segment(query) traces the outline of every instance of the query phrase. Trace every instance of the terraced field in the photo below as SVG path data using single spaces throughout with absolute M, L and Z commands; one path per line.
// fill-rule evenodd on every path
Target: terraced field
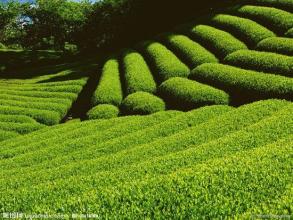
M 80 64 L 50 73 L 45 72 L 30 78 L 0 79 L 0 142 L 1 186 L 0 209 L 2 213 L 10 212 L 52 214 L 96 214 L 102 219 L 122 218 L 131 219 L 174 219 L 247 219 L 267 215 L 292 219 L 293 190 L 292 161 L 293 151 L 293 40 L 292 36 L 293 20 L 293 2 L 289 0 L 257 0 L 247 1 L 245 5 L 237 6 L 181 26 L 151 39 L 137 44 L 105 59 L 95 70 L 94 76 L 87 73 L 93 71 L 89 64 Z M 71 113 L 83 109 L 84 115 L 70 120 Z M 88 102 L 89 106 L 81 105 Z

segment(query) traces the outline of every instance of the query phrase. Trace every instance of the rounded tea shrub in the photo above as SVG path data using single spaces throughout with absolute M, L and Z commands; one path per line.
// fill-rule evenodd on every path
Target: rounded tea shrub
M 132 115 L 135 114 L 146 115 L 165 110 L 165 105 L 164 101 L 160 98 L 156 96 L 146 92 L 137 92 L 127 96 L 123 101 L 121 107 L 123 113 Z
M 257 47 L 255 48 L 258 50 L 264 51 L 273 52 L 286 55 L 293 56 L 293 40 L 292 38 L 278 37 L 271 37 L 273 38 L 269 38 L 265 39 L 258 43 Z
M 199 107 L 207 105 L 222 104 L 229 104 L 229 95 L 223 91 L 215 88 L 211 86 L 207 85 L 188 79 L 178 77 L 174 77 L 166 81 L 160 85 L 158 91 L 161 97 L 167 102 L 170 107 L 182 110 L 188 110 Z
M 116 106 L 108 104 L 100 104 L 91 109 L 87 114 L 87 115 L 90 120 L 99 119 L 108 119 L 117 117 L 119 114 L 119 110 Z

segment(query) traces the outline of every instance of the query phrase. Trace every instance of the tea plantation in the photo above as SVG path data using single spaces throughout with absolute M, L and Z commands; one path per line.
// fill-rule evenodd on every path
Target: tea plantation
M 102 219 L 247 219 L 268 215 L 290 220 L 293 216 L 293 65 L 293 0 L 246 0 L 244 4 L 228 8 L 175 28 L 169 32 L 160 34 L 102 59 L 40 68 L 32 67 L 33 73 L 28 75 L 0 76 L 0 146 L 1 182 L 0 213 L 59 214 L 96 214 Z

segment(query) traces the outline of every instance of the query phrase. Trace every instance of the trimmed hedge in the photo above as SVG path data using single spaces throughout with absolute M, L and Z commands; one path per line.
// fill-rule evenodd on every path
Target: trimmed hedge
M 34 97 L 30 97 L 18 95 L 2 94 L 0 94 L 0 100 L 8 100 L 12 101 L 13 100 L 17 101 L 21 101 L 33 103 L 39 103 L 37 102 L 46 103 L 60 104 L 64 105 L 69 106 L 72 104 L 72 101 L 68 99 L 64 98 L 50 98 Z
M 101 104 L 99 105 L 98 105 L 93 108 L 87 113 L 88 119 L 92 120 L 97 119 L 108 119 L 118 117 L 119 113 L 119 109 L 116 106 L 108 104 Z
M 38 123 L 24 123 L 6 122 L 0 122 L 0 130 L 10 131 L 15 132 L 21 134 L 26 134 L 40 129 L 45 127 L 46 126 Z
M 225 92 L 207 85 L 206 85 L 184 78 L 175 77 L 168 80 L 161 84 L 158 90 L 160 96 L 172 107 L 178 109 L 186 110 L 195 108 L 207 105 L 222 104 L 229 104 L 229 95 L 225 93 Z
M 23 115 L 0 115 L 0 122 L 6 122 L 23 123 L 36 123 L 36 122 L 33 118 Z
M 183 63 L 168 49 L 163 45 L 157 42 L 149 41 L 145 42 L 144 42 L 138 47 L 141 47 L 146 56 L 151 63 L 153 68 L 153 72 L 158 74 L 154 76 L 157 77 L 159 81 L 164 81 L 172 77 L 180 76 L 181 77 L 188 77 L 188 76 L 190 72 L 189 68 Z
M 292 38 L 293 38 L 293 28 L 289 29 L 285 34 L 285 36 Z
M 19 96 L 23 96 L 37 98 L 53 98 L 64 99 L 68 99 L 72 101 L 75 101 L 77 97 L 77 94 L 73 93 L 58 92 L 54 92 L 36 91 L 22 91 L 12 90 L 8 90 L 4 88 L 0 89 L 0 93 L 3 94 L 14 95 Z
M 293 5 L 292 0 L 246 0 L 246 2 L 254 5 L 257 4 L 255 5 L 269 6 L 284 9 L 282 10 L 291 11 L 289 12 L 293 13 Z
M 247 5 L 245 6 L 240 7 L 242 8 L 237 9 L 236 13 L 240 15 L 256 21 L 257 22 L 261 24 L 278 33 L 283 34 L 293 27 L 293 14 L 289 12 L 283 10 L 270 7 L 256 6 Z
M 218 59 L 210 52 L 202 46 L 196 42 L 193 41 L 189 38 L 187 36 L 175 34 L 169 34 L 162 37 L 163 41 L 167 43 L 170 48 L 177 54 L 186 62 L 192 69 L 201 64 L 206 63 L 217 63 Z
M 126 89 L 127 94 L 136 93 L 134 92 L 142 91 L 151 93 L 155 93 L 156 91 L 156 83 L 148 66 L 144 59 L 140 54 L 133 50 L 129 50 L 124 53 L 123 58 L 123 64 L 125 77 Z
M 240 50 L 235 52 L 228 55 L 224 60 L 224 62 L 228 64 L 246 69 L 250 69 L 263 72 L 267 72 L 282 75 L 289 76 L 293 77 L 293 57 L 274 53 L 266 52 L 262 52 L 250 50 Z
M 12 106 L 4 106 L 0 105 L 0 114 L 11 115 L 25 115 L 33 118 L 37 121 L 46 125 L 54 125 L 59 123 L 62 118 L 61 118 L 59 113 L 51 111 L 45 110 L 33 109 L 20 107 Z
M 191 35 L 194 39 L 198 41 L 207 48 L 208 48 L 220 58 L 222 59 L 223 58 L 229 54 L 237 50 L 242 49 L 247 49 L 247 46 L 242 42 L 237 39 L 229 33 L 215 28 L 210 26 L 204 25 L 197 25 L 190 31 Z
M 93 96 L 92 101 L 94 105 L 103 104 L 111 104 L 117 106 L 119 106 L 122 101 L 123 97 L 123 93 L 120 79 L 119 64 L 117 59 L 113 58 L 112 58 L 108 60 L 107 60 L 102 70 L 102 74 L 98 85 L 96 91 L 95 91 Z
M 256 47 L 257 43 L 266 38 L 270 37 L 274 37 L 275 35 L 274 33 L 261 25 L 251 20 L 244 18 L 242 18 L 235 16 L 223 14 L 218 14 L 211 19 L 211 23 L 217 27 L 231 33 L 239 39 L 240 39 L 248 45 L 252 47 Z
M 201 82 L 210 84 L 226 91 L 231 95 L 238 97 L 243 95 L 248 96 L 251 100 L 256 100 L 264 98 L 282 98 L 290 100 L 293 100 L 293 78 L 286 77 L 267 73 L 262 73 L 249 70 L 246 70 L 231 66 L 220 64 L 204 64 L 194 69 L 191 74 L 190 78 L 197 80 Z
M 276 37 L 271 37 L 273 38 L 269 38 L 265 39 L 258 43 L 256 49 L 261 51 L 265 51 L 278 53 L 290 56 L 293 56 L 293 40 L 292 38 Z
M 164 111 L 166 107 L 164 101 L 158 97 L 149 93 L 143 92 L 137 92 L 127 96 L 123 101 L 121 107 L 121 109 L 124 114 L 128 114 L 133 115 L 135 114 L 144 115 L 150 114 L 161 111 Z
M 59 113 L 60 117 L 64 117 L 71 106 L 72 105 L 69 105 L 67 106 L 61 103 L 62 104 L 43 102 L 28 102 L 24 101 L 8 100 L 1 100 L 0 98 L 0 105 L 5 106 L 13 106 L 26 108 L 30 109 L 34 109 L 47 110 Z

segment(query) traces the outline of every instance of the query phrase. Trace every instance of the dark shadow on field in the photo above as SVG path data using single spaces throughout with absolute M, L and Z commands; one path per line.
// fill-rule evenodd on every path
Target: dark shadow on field
M 69 79 L 74 79 L 71 77 L 83 77 L 87 76 L 88 78 L 87 82 L 80 93 L 77 99 L 72 105 L 71 109 L 63 119 L 61 122 L 65 122 L 71 119 L 79 118 L 83 120 L 87 119 L 87 112 L 93 107 L 92 104 L 92 96 L 94 93 L 97 87 L 100 78 L 101 72 L 101 65 L 94 62 L 92 63 L 87 63 L 84 68 L 81 68 L 73 72 L 67 76 L 54 78 L 51 80 L 59 81 L 63 81 Z

